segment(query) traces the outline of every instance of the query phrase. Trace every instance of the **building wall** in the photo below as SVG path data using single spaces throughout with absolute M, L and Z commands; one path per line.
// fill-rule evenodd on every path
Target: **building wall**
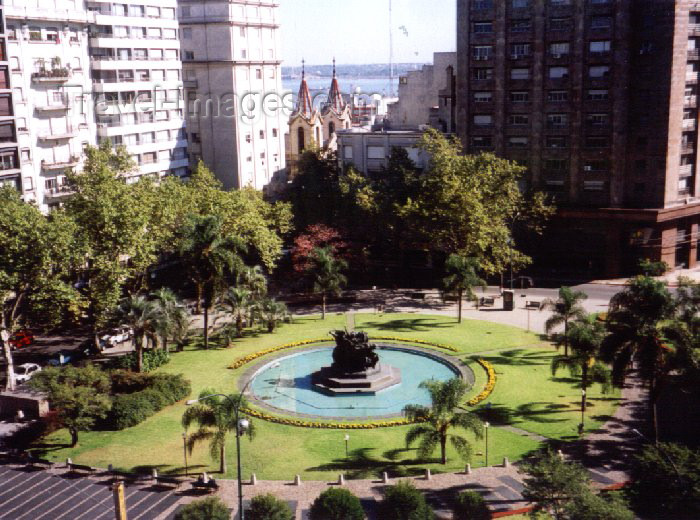
M 11 186 L 22 191 L 22 182 L 20 161 L 17 144 L 17 134 L 14 113 L 13 95 L 11 87 L 10 61 L 8 54 L 8 41 L 5 25 L 6 12 L 2 2 L 0 2 L 0 129 L 0 186 Z
M 284 103 L 281 79 L 281 62 L 279 56 L 279 29 L 277 4 L 248 1 L 209 1 L 204 3 L 188 0 L 181 0 L 179 14 L 188 104 L 188 124 L 191 140 L 194 144 L 192 159 L 202 158 L 227 188 L 253 187 L 261 190 L 272 178 L 275 173 L 285 167 L 285 151 L 286 115 L 282 109 Z M 214 107 L 209 113 L 202 108 L 208 105 Z
M 351 165 L 364 174 L 370 174 L 381 171 L 382 167 L 387 166 L 393 148 L 404 148 L 418 168 L 425 169 L 428 165 L 429 157 L 417 147 L 423 135 L 422 132 L 401 131 L 373 132 L 357 129 L 338 131 L 338 160 L 342 170 Z
M 389 105 L 389 120 L 392 128 L 415 128 L 421 125 L 426 125 L 430 123 L 431 109 L 439 106 L 440 91 L 449 89 L 447 71 L 449 67 L 456 67 L 457 54 L 450 52 L 434 53 L 433 64 L 423 66 L 421 70 L 411 71 L 406 75 L 400 77 L 399 86 L 399 101 Z

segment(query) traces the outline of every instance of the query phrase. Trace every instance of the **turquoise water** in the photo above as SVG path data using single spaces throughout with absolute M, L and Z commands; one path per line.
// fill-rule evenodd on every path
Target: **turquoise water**
M 323 366 L 331 366 L 333 348 L 328 347 L 295 354 L 274 361 L 257 372 L 251 385 L 251 391 L 256 398 L 267 405 L 288 412 L 325 417 L 366 418 L 400 414 L 407 404 L 431 405 L 428 392 L 424 389 L 419 388 L 420 383 L 430 378 L 442 381 L 448 380 L 458 375 L 458 370 L 437 359 L 406 350 L 379 349 L 380 363 L 400 368 L 402 380 L 400 384 L 382 391 L 375 395 L 330 396 L 313 389 L 311 383 L 311 374 Z

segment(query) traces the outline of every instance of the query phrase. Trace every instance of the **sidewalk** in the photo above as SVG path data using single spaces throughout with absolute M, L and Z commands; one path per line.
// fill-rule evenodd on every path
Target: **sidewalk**
M 654 277 L 658 280 L 666 282 L 669 287 L 677 287 L 678 285 L 677 281 L 679 277 L 686 277 L 696 282 L 700 282 L 700 267 L 690 269 L 675 269 L 662 276 Z M 616 279 L 596 280 L 588 283 L 600 285 L 619 286 L 624 286 L 629 279 L 627 278 L 620 278 Z

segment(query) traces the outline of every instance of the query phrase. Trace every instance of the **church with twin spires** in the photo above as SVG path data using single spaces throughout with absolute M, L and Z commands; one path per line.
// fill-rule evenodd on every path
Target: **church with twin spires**
M 287 143 L 288 157 L 287 163 L 292 174 L 295 165 L 304 150 L 315 147 L 327 152 L 337 151 L 337 138 L 336 131 L 351 128 L 352 122 L 351 108 L 345 101 L 341 93 L 336 73 L 335 59 L 333 61 L 333 75 L 327 100 L 318 107 L 314 106 L 305 75 L 305 68 L 302 64 L 302 79 L 295 108 L 289 120 L 289 142 Z

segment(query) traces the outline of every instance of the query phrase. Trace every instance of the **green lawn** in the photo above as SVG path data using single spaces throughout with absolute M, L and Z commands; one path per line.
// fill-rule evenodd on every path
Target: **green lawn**
M 355 316 L 356 327 L 375 335 L 390 335 L 445 343 L 460 349 L 457 357 L 473 366 L 477 379 L 473 393 L 478 393 L 486 381 L 485 372 L 469 357 L 476 353 L 495 364 L 498 377 L 495 392 L 478 408 L 483 412 L 490 401 L 489 417 L 494 424 L 500 421 L 530 431 L 558 438 L 565 437 L 575 431 L 580 418 L 575 409 L 575 402 L 581 392 L 563 371 L 555 381 L 551 376 L 548 363 L 555 352 L 534 334 L 512 327 L 477 321 L 467 321 L 458 325 L 453 318 L 410 314 L 369 315 Z M 413 450 L 405 451 L 403 439 L 408 427 L 350 431 L 350 457 L 345 458 L 344 431 L 316 430 L 284 426 L 256 420 L 257 436 L 253 441 L 243 440 L 244 473 L 256 473 L 259 478 L 291 480 L 296 473 L 307 479 L 334 479 L 341 471 L 351 478 L 378 476 L 383 470 L 395 475 L 418 474 L 428 467 L 435 471 L 455 471 L 464 468 L 464 463 L 450 450 L 446 467 L 432 461 L 417 461 Z M 65 447 L 68 437 L 65 431 L 56 432 L 44 440 L 40 448 L 48 458 L 58 461 L 70 456 L 75 462 L 103 467 L 110 464 L 125 470 L 147 470 L 156 467 L 162 472 L 181 472 L 183 465 L 182 428 L 180 422 L 185 404 L 179 403 L 165 409 L 138 426 L 119 432 L 82 432 L 78 446 L 72 449 Z M 345 327 L 346 320 L 344 315 L 328 315 L 324 322 L 317 317 L 303 317 L 271 334 L 262 333 L 248 336 L 229 349 L 191 350 L 176 354 L 162 372 L 184 373 L 191 382 L 194 396 L 206 387 L 228 393 L 235 392 L 237 379 L 248 367 L 233 371 L 227 368 L 236 358 L 270 347 L 298 340 L 322 337 L 330 330 Z M 514 461 L 538 447 L 538 441 L 498 428 L 491 428 L 489 435 L 489 460 L 492 465 L 505 456 Z M 206 446 L 200 446 L 189 458 L 189 466 L 197 471 L 212 470 L 219 466 L 210 459 Z M 594 401 L 589 426 L 594 427 L 593 416 L 612 413 L 615 401 Z M 473 467 L 484 463 L 484 439 L 474 443 Z M 227 455 L 229 477 L 234 474 L 234 453 L 232 448 Z

